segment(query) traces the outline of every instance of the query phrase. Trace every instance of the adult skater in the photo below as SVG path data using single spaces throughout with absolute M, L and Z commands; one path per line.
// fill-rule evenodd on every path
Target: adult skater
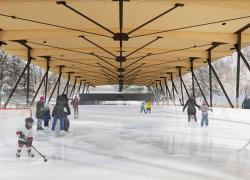
M 25 126 L 21 127 L 22 128 L 17 129 L 16 133 L 18 137 L 18 145 L 17 150 L 16 157 L 20 157 L 21 156 L 21 152 L 23 147 L 26 146 L 26 149 L 28 153 L 29 158 L 30 157 L 34 157 L 34 155 L 31 151 L 31 147 L 33 139 L 32 124 L 33 126 L 34 120 L 31 118 L 26 118 L 25 121 Z
M 146 115 L 148 112 L 150 115 L 151 111 L 151 103 L 149 99 L 146 103 L 145 108 L 146 106 L 146 113 L 145 111 Z
M 192 96 L 190 96 L 190 97 L 186 102 L 183 108 L 183 112 L 185 111 L 186 107 L 188 107 L 187 109 L 188 117 L 188 121 L 190 124 L 190 120 L 191 116 L 193 116 L 195 121 L 196 122 L 197 122 L 196 111 L 196 110 L 195 106 L 199 108 L 200 108 L 200 106 L 196 104 L 196 103 Z
M 42 125 L 43 117 L 43 113 L 45 102 L 45 97 L 43 96 L 41 96 L 39 101 L 37 102 L 36 109 L 37 126 L 37 130 L 43 130 Z
M 64 110 L 66 107 L 67 111 L 67 114 L 70 115 L 71 113 L 68 103 L 68 99 L 66 94 L 61 94 L 63 95 L 58 96 L 56 100 L 56 104 L 53 109 L 52 114 L 53 119 L 52 126 L 52 131 L 56 130 L 55 129 L 56 124 L 58 119 L 60 120 L 60 129 L 62 133 L 63 133 L 65 129 L 64 124 L 64 112 L 65 114 Z
M 72 107 L 73 105 L 74 113 L 74 114 L 75 119 L 78 115 L 78 109 L 79 101 L 76 95 L 72 101 L 71 102 Z
M 242 109 L 250 109 L 250 97 L 247 95 L 244 100 L 242 104 Z
M 202 128 L 205 122 L 206 128 L 208 125 L 208 110 L 213 111 L 212 109 L 207 106 L 209 105 L 207 105 L 205 100 L 204 100 L 200 108 L 198 109 L 201 111 L 202 115 L 201 124 L 201 126 Z

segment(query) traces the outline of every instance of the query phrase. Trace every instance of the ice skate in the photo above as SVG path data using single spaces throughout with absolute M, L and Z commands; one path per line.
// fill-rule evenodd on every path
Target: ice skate
M 16 157 L 19 158 L 20 158 L 21 154 L 21 150 L 18 150 L 16 153 Z
M 33 158 L 34 156 L 34 155 L 31 151 L 31 150 L 26 151 L 28 152 L 28 156 Z

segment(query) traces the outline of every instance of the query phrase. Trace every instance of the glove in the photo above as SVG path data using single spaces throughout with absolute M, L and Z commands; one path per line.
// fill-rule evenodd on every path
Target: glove
M 27 142 L 27 144 L 31 146 L 33 141 L 33 137 L 28 137 Z
M 19 137 L 22 139 L 25 139 L 25 135 L 20 131 L 19 133 Z

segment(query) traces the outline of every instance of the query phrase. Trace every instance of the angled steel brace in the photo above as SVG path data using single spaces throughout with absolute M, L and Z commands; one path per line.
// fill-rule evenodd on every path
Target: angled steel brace
M 197 84 L 204 99 L 207 105 L 208 106 L 209 106 L 208 102 L 206 98 L 200 85 L 193 71 L 191 72 Z
M 228 102 L 231 107 L 234 108 L 234 107 L 227 93 L 224 88 L 224 87 L 221 82 L 218 76 L 211 63 L 211 62 L 208 61 L 208 64 L 210 67 L 217 80 L 217 81 L 219 84 L 224 94 L 225 95 Z
M 150 53 L 146 55 L 133 62 L 128 65 L 124 67 L 125 69 L 133 65 L 142 60 L 148 56 L 150 55 Z
M 67 51 L 86 55 L 91 55 L 90 52 L 86 52 L 74 50 L 60 47 L 46 44 L 39 43 L 31 41 L 27 41 L 28 43 L 33 44 L 40 45 L 41 46 L 53 48 Z
M 115 75 L 117 75 L 117 73 L 108 68 L 104 66 L 99 63 L 95 63 L 98 65 L 100 65 L 98 66 L 107 70 Z
M 190 97 L 190 96 L 188 92 L 187 88 L 181 76 L 181 80 L 187 95 L 188 95 L 189 99 Z
M 114 81 L 118 81 L 117 80 L 116 78 L 118 78 L 114 76 L 101 69 L 101 70 L 106 76 L 107 77 L 108 77 Z
M 87 66 L 98 67 L 98 66 L 91 64 L 90 64 L 79 62 L 79 60 L 75 60 L 74 62 L 74 60 L 70 60 L 68 59 L 55 57 L 51 56 L 51 59 L 56 59 L 68 62 L 71 62 L 77 64 L 86 65 Z
M 144 64 L 143 62 L 142 64 L 132 69 L 125 74 L 126 76 L 130 73 L 137 69 L 141 68 Z
M 115 68 L 117 68 L 117 67 L 105 60 L 101 57 L 93 53 L 91 53 L 92 55 L 96 57 L 102 61 Z
M 30 52 L 32 48 L 26 45 L 26 42 L 23 43 L 25 44 L 22 44 L 22 42 L 15 41 L 17 42 L 25 46 L 25 48 L 26 46 L 28 50 L 27 55 L 28 53 L 28 58 L 27 63 L 24 68 L 16 83 L 7 99 L 3 107 L 6 108 L 15 91 L 23 76 L 26 70 L 29 69 L 30 64 L 32 60 L 32 58 L 30 56 Z M 27 96 L 26 101 L 28 104 L 29 98 L 29 71 L 27 74 L 28 78 L 27 76 L 28 79 L 27 88 Z
M 36 98 L 39 91 L 44 81 L 47 76 L 48 72 L 48 70 L 47 68 L 46 72 L 43 77 L 42 80 L 39 85 L 37 91 L 36 91 L 34 96 L 30 104 L 31 105 L 33 105 L 35 98 Z
M 169 88 L 167 84 L 166 77 L 164 77 L 164 81 L 166 90 L 166 95 L 168 93 L 170 99 L 172 99 L 172 98 Z
M 82 93 L 80 94 L 84 94 L 84 93 L 86 86 L 86 82 L 84 82 L 84 86 L 82 90 Z
M 179 7 L 183 7 L 184 5 L 185 4 L 176 3 L 175 6 L 169 9 L 157 16 L 146 22 L 132 30 L 127 33 L 128 35 L 133 33 L 138 30 L 150 23 L 161 17 L 166 14 L 170 12 Z
M 68 78 L 67 82 L 63 91 L 63 95 L 65 92 L 66 91 L 67 96 L 68 94 L 68 87 L 70 80 L 70 79 L 72 72 L 68 72 Z
M 165 93 L 163 89 L 161 80 L 159 80 L 159 83 L 162 95 L 165 96 Z
M 59 82 L 61 77 L 59 76 L 52 91 L 48 101 L 49 103 L 51 99 L 58 84 L 58 88 L 59 86 Z
M 164 37 L 156 37 L 155 39 L 147 43 L 141 47 L 135 50 L 127 55 L 126 54 L 126 58 L 127 58 L 133 54 L 144 48 L 158 40 Z
M 62 5 L 74 12 L 83 17 L 89 21 L 93 23 L 106 31 L 112 34 L 113 36 L 114 32 L 110 30 L 94 20 L 80 12 L 68 5 L 67 5 L 65 1 L 57 1 L 56 3 L 60 5 Z
M 215 24 L 228 22 L 242 19 L 248 19 L 250 16 L 248 15 L 249 16 L 245 16 L 234 18 L 226 19 L 218 21 L 209 22 L 200 24 L 190 25 L 192 26 L 187 26 L 171 29 L 165 30 L 149 33 L 138 35 L 136 35 L 129 38 L 132 38 L 141 37 L 146 36 L 158 34 L 170 32 L 175 31 L 186 29 L 190 29 L 191 28 L 205 26 Z
M 79 94 L 81 89 L 83 80 L 80 80 L 80 83 L 76 94 Z
M 173 79 L 173 73 L 169 73 L 171 78 L 172 84 L 173 87 L 176 93 L 177 95 L 178 93 L 178 92 Z M 174 91 L 173 92 L 174 94 Z
M 75 77 L 75 80 L 71 91 L 69 95 L 70 98 L 72 96 L 72 92 L 74 96 L 74 94 L 77 80 L 77 77 Z
M 99 45 L 85 37 L 86 36 L 77 36 L 85 40 L 94 45 L 100 49 L 111 55 L 116 58 L 116 55 L 115 55 L 109 51 Z
M 250 72 L 250 66 L 247 60 L 243 54 L 242 53 L 240 49 L 239 45 L 235 44 L 237 45 L 234 45 L 236 49 L 237 52 L 242 59 L 245 64 L 247 67 Z

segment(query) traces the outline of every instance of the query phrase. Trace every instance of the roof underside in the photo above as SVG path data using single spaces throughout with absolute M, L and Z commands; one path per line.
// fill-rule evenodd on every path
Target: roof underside
M 31 62 L 46 69 L 48 56 L 50 60 L 50 71 L 58 74 L 60 65 L 65 65 L 62 69 L 63 77 L 67 78 L 69 72 L 73 72 L 70 77 L 77 77 L 77 81 L 86 80 L 94 86 L 116 84 L 121 80 L 126 84 L 143 85 L 148 85 L 161 77 L 169 79 L 171 72 L 176 78 L 180 66 L 183 74 L 187 73 L 190 68 L 190 59 L 193 59 L 194 69 L 207 65 L 208 49 L 217 45 L 212 51 L 212 61 L 222 57 L 230 55 L 235 51 L 234 46 L 238 41 L 237 31 L 250 25 L 250 0 L 244 0 L 138 0 L 122 1 L 102 0 L 86 0 L 62 1 L 58 2 L 50 0 L 0 0 L 0 41 L 5 43 L 1 47 L 5 52 L 27 59 L 27 48 L 15 40 L 25 40 L 21 42 L 32 48 L 31 55 L 35 59 Z M 242 48 L 248 46 L 250 41 L 250 28 L 242 32 L 241 39 Z M 117 57 L 126 57 L 126 61 L 121 63 L 116 61 Z M 116 68 L 124 68 L 125 72 L 118 72 Z M 125 39 L 121 39 L 118 33 L 123 33 Z M 112 39 L 117 32 L 117 40 Z M 127 35 L 129 39 L 125 40 Z

